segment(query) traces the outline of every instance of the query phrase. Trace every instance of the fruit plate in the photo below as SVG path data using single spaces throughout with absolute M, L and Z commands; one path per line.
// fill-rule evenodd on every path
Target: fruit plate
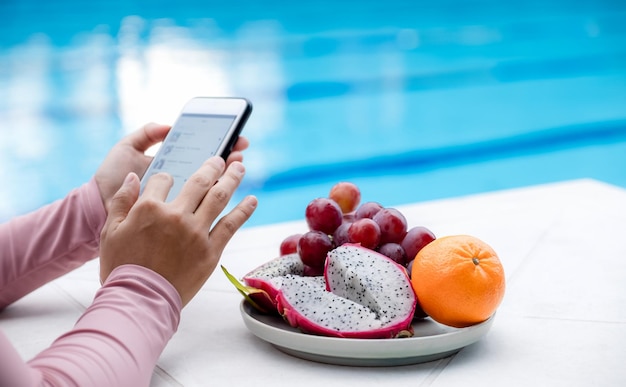
M 489 330 L 493 322 L 494 316 L 482 323 L 465 328 L 452 328 L 435 322 L 430 318 L 413 322 L 414 336 L 410 338 L 386 339 L 351 339 L 320 336 L 305 334 L 287 324 L 280 316 L 262 314 L 243 300 L 240 309 L 246 327 L 257 337 L 271 344 L 281 351 L 299 358 L 323 363 L 354 366 L 393 366 L 414 364 L 437 360 L 454 354 L 463 348 L 481 339 Z

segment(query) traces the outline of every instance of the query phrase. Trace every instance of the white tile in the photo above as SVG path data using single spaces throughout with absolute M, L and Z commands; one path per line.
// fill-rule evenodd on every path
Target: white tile
M 298 359 L 282 353 L 248 332 L 239 313 L 240 296 L 218 268 L 193 301 L 184 309 L 180 328 L 161 356 L 151 386 L 259 385 L 290 386 L 296 384 L 334 386 L 357 385 L 473 386 L 496 385 L 605 386 L 626 385 L 626 374 L 622 366 L 626 361 L 626 286 L 626 244 L 623 239 L 626 228 L 626 190 L 591 180 L 577 180 L 494 193 L 401 206 L 410 224 L 428 226 L 439 236 L 461 233 L 477 236 L 494 247 L 503 262 L 507 277 L 507 290 L 492 329 L 486 337 L 449 359 L 417 365 L 379 368 L 334 366 Z M 0 326 L 26 359 L 47 346 L 59 335 L 71 328 L 80 314 L 90 303 L 98 287 L 98 261 L 92 261 L 19 301 L 0 314 Z M 224 252 L 221 262 L 235 275 L 240 277 L 253 268 L 277 256 L 279 243 L 291 233 L 307 231 L 303 220 L 261 227 L 246 228 L 237 233 Z
M 0 315 L 0 327 L 16 348 L 19 354 L 25 359 L 30 359 L 47 347 L 59 336 L 72 328 L 82 312 L 81 307 L 52 284 L 47 285 L 38 289 L 4 309 Z
M 491 331 L 483 340 L 462 350 L 454 358 L 437 377 L 431 386 L 474 386 L 478 387 L 491 386 L 549 386 L 553 387 L 594 386 L 626 386 L 626 352 L 622 349 L 626 341 L 626 324 L 621 324 L 549 319 L 512 317 L 502 313 L 495 321 Z
M 209 384 L 221 385 L 246 386 L 252 384 L 261 386 L 323 385 L 328 387 L 349 385 L 370 386 L 378 386 L 396 378 L 412 381 L 416 386 L 425 381 L 438 362 L 411 366 L 374 368 L 337 366 L 302 360 L 283 353 L 256 337 L 247 330 L 239 313 L 240 296 L 232 292 L 221 294 L 214 292 L 205 292 L 194 300 L 185 311 L 179 331 L 167 347 L 158 363 L 171 376 L 185 386 L 205 386 Z

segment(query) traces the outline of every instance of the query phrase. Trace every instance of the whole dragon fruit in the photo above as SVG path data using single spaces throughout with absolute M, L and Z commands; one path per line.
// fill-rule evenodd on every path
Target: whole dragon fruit
M 388 338 L 411 335 L 411 325 L 417 301 L 405 268 L 385 256 L 359 245 L 345 244 L 330 251 L 326 260 L 323 282 L 315 277 L 305 277 L 294 275 L 287 275 L 282 278 L 276 301 L 278 312 L 293 326 L 312 334 L 350 338 Z

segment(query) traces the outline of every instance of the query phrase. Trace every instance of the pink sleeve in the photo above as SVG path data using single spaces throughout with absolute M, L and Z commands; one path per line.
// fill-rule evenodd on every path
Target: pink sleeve
M 116 268 L 96 295 L 92 304 L 81 317 L 73 329 L 56 340 L 52 345 L 25 365 L 6 340 L 0 334 L 0 374 L 3 378 L 0 385 L 23 386 L 148 386 L 156 363 L 165 346 L 178 327 L 182 305 L 179 295 L 173 286 L 160 275 L 144 267 L 133 265 L 126 265 Z
M 6 306 L 46 283 L 72 270 L 98 255 L 100 232 L 106 219 L 106 213 L 95 180 L 92 181 L 73 191 L 66 197 L 29 214 L 15 218 L 8 222 L 0 225 L 0 310 Z

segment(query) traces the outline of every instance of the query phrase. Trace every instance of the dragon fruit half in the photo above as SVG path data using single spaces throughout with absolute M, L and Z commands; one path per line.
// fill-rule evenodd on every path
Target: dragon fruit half
M 245 275 L 243 279 L 246 285 L 240 283 L 222 267 L 228 278 L 254 307 L 263 312 L 278 312 L 291 325 L 311 334 L 350 338 L 389 338 L 413 335 L 411 324 L 417 305 L 417 300 L 405 268 L 382 254 L 355 244 L 345 244 L 330 251 L 326 259 L 323 276 L 305 276 L 302 262 L 297 253 L 278 257 L 262 265 Z
M 243 278 L 245 285 L 240 282 L 222 266 L 223 271 L 229 280 L 252 306 L 263 313 L 277 313 L 276 300 L 283 279 L 288 275 L 295 275 L 302 276 L 304 273 L 304 265 L 297 253 L 293 253 L 275 258 L 265 263 L 246 274 Z
M 302 276 L 304 272 L 304 266 L 297 252 L 292 254 L 284 255 L 271 260 L 258 267 L 245 275 L 243 279 L 246 285 L 266 291 L 271 299 L 275 300 L 283 278 L 287 275 L 297 275 Z
M 313 277 L 304 277 L 291 275 L 284 277 L 277 295 L 277 307 L 280 314 L 294 327 L 299 327 L 302 331 L 314 334 L 350 338 L 388 338 L 411 335 L 411 324 L 415 311 L 417 300 L 405 268 L 386 257 L 376 252 L 358 245 L 345 244 L 330 251 L 326 259 L 323 283 Z

